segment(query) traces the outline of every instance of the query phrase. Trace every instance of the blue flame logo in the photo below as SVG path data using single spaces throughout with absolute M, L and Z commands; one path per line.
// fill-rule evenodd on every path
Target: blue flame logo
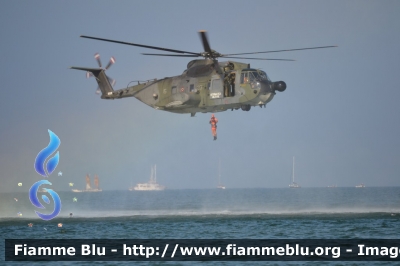
M 37 173 L 47 178 L 55 169 L 58 164 L 59 160 L 59 152 L 49 159 L 50 155 L 56 151 L 60 144 L 60 140 L 57 135 L 52 132 L 53 131 L 48 130 L 50 139 L 48 146 L 39 152 L 36 158 L 34 166 Z M 51 189 L 44 189 L 49 193 L 51 197 L 54 202 L 54 208 L 53 212 L 49 214 L 45 214 L 35 211 L 40 218 L 44 220 L 50 220 L 56 217 L 60 213 L 61 209 L 61 201 L 59 196 L 56 192 Z M 47 180 L 41 180 L 32 185 L 29 191 L 29 197 L 32 204 L 36 207 L 42 209 L 46 209 L 39 200 L 37 194 L 40 186 L 44 184 L 51 185 L 53 184 Z M 46 204 L 50 204 L 50 199 L 46 195 L 42 195 L 42 199 Z M 44 169 L 45 163 L 47 159 L 46 170 Z
M 54 191 L 51 189 L 46 189 L 46 190 L 50 195 L 51 196 L 53 201 L 54 201 L 54 211 L 50 214 L 43 214 L 37 211 L 35 211 L 38 216 L 42 219 L 45 220 L 50 220 L 54 218 L 60 213 L 61 209 L 61 201 L 58 194 Z M 38 198 L 37 193 L 41 185 L 46 184 L 50 185 L 53 183 L 51 183 L 47 180 L 41 180 L 32 185 L 32 186 L 29 191 L 29 197 L 32 204 L 38 208 L 42 209 L 46 209 L 45 208 L 41 203 Z M 46 195 L 42 195 L 42 199 L 46 204 L 50 204 L 50 200 L 49 199 Z
M 50 155 L 56 151 L 60 144 L 60 140 L 56 134 L 55 134 L 50 130 L 48 130 L 50 138 L 50 142 L 49 142 L 48 146 L 38 153 L 37 157 L 36 158 L 34 166 L 37 173 L 45 177 L 48 177 L 55 169 L 58 164 L 59 160 L 59 154 L 58 150 L 57 152 L 53 157 L 49 159 L 46 166 L 47 170 L 47 174 L 44 168 L 44 164 L 46 160 Z

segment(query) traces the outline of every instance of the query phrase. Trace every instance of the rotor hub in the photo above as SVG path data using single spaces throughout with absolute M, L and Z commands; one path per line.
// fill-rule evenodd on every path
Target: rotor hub
M 211 50 L 211 52 L 204 52 L 200 53 L 204 58 L 215 59 L 222 56 L 222 54 L 214 50 Z

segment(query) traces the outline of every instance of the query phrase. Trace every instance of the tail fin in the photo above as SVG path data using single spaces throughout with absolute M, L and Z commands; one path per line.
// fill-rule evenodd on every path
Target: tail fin
M 112 85 L 110 83 L 105 73 L 105 70 L 101 68 L 93 68 L 75 67 L 70 67 L 70 69 L 73 69 L 87 71 L 91 72 L 95 77 L 99 87 L 102 93 L 102 97 L 105 96 L 111 95 L 113 91 Z

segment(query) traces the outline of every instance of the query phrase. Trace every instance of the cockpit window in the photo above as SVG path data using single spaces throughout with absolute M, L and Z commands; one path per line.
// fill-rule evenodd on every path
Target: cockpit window
M 264 71 L 259 71 L 259 74 L 263 80 L 269 80 L 270 81 L 269 77 L 267 75 Z
M 261 77 L 258 72 L 250 72 L 250 80 L 253 81 L 257 81 L 261 80 Z
M 260 81 L 265 80 L 265 81 L 268 80 L 269 82 L 269 79 L 267 75 L 264 71 L 250 69 L 248 70 L 242 71 L 241 76 L 241 83 L 248 83 Z
M 248 72 L 243 72 L 242 71 L 241 76 L 240 82 L 241 84 L 248 83 Z

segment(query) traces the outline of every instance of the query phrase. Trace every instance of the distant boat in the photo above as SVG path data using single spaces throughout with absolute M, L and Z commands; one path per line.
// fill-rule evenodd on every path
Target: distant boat
M 362 182 L 361 184 L 354 186 L 357 188 L 365 188 L 365 186 Z
M 292 175 L 292 182 L 293 183 L 289 184 L 289 188 L 300 188 L 300 185 L 295 182 L 294 179 L 295 181 L 294 176 L 295 176 L 294 173 L 294 167 L 295 159 L 293 156 L 293 160 Z
M 94 184 L 95 188 L 92 188 L 90 182 L 90 177 L 88 173 L 86 176 L 86 189 L 84 190 L 72 189 L 72 192 L 101 192 L 102 190 L 103 189 L 99 189 L 99 180 L 97 175 L 95 175 L 94 180 Z
M 226 189 L 226 188 L 225 186 L 221 184 L 221 162 L 219 159 L 219 169 L 218 184 L 217 189 Z
M 151 167 L 151 174 L 150 179 L 148 183 L 138 183 L 136 186 L 132 187 L 132 186 L 128 189 L 131 191 L 135 190 L 138 191 L 160 191 L 165 189 L 165 186 L 163 186 L 157 183 L 156 176 L 156 165 L 153 166 L 155 167 Z

